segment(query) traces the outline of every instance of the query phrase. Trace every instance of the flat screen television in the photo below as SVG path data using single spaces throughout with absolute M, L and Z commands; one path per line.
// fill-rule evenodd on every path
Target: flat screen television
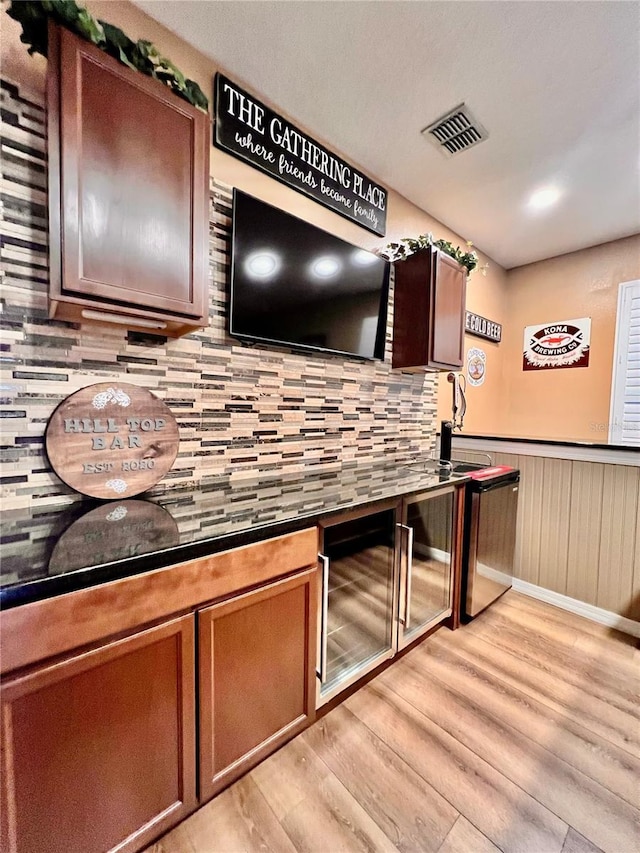
M 377 256 L 238 190 L 234 189 L 229 329 L 231 335 L 243 339 L 357 357 L 363 359 L 383 359 L 384 353 L 390 263 Z

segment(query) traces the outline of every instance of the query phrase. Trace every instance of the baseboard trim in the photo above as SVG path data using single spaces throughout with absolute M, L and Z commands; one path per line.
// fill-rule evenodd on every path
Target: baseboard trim
M 619 615 L 615 613 L 530 583 L 514 577 L 512 586 L 513 590 L 548 603 L 596 622 L 636 637 L 640 638 L 640 622 Z

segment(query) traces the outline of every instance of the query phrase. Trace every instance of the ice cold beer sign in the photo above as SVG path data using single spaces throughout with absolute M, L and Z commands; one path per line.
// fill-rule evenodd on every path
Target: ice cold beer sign
M 50 417 L 46 433 L 46 449 L 52 467 L 58 476 L 72 488 L 84 495 L 106 499 L 127 498 L 149 489 L 165 476 L 176 458 L 179 441 L 178 426 L 169 408 L 146 389 L 123 383 L 103 383 L 89 386 L 67 397 Z
M 384 236 L 386 227 L 387 191 L 352 166 L 332 153 L 221 74 L 216 74 L 216 100 L 215 143 L 220 148 L 264 171 L 293 188 L 311 197 L 325 206 L 356 222 L 379 236 Z

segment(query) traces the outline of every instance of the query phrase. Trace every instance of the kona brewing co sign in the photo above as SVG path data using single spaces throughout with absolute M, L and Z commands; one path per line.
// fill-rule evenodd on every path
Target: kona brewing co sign
M 177 454 L 179 439 L 178 426 L 172 413 L 164 403 L 144 388 L 123 383 L 102 383 L 88 386 L 67 397 L 52 414 L 46 429 L 46 450 L 53 470 L 69 486 L 84 495 L 106 499 L 128 498 L 149 489 L 165 476 L 172 466 Z
M 215 144 L 220 148 L 260 169 L 291 187 L 380 236 L 384 236 L 386 227 L 387 191 L 345 161 L 339 158 L 220 73 L 216 75 L 215 121 Z
M 523 370 L 587 367 L 589 363 L 591 318 L 582 318 L 565 321 L 558 321 L 551 323 L 526 327 L 524 334 Z

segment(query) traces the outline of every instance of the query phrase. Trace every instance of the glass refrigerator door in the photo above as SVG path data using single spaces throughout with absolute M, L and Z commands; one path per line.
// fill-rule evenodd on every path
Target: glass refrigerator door
M 319 672 L 318 707 L 393 654 L 397 629 L 394 613 L 397 593 L 395 543 L 396 505 L 371 514 L 353 516 L 323 529 L 322 550 L 319 557 L 323 575 L 321 610 L 319 624 Z
M 403 546 L 401 550 L 400 569 L 399 620 L 400 624 L 398 647 L 402 648 L 452 613 L 452 588 L 454 501 L 453 488 L 410 499 L 406 504 L 404 522 L 402 526 Z

